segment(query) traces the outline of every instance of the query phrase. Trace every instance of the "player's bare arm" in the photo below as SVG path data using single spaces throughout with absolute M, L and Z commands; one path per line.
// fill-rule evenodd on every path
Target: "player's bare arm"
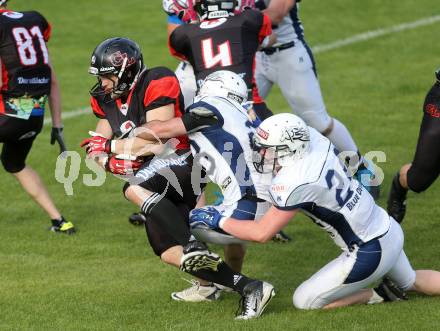
M 272 239 L 274 235 L 284 228 L 288 223 L 297 213 L 298 209 L 285 211 L 272 206 L 258 222 L 252 221 L 243 221 L 230 218 L 220 221 L 220 226 L 223 230 L 240 239 L 264 243 Z
M 263 12 L 264 14 L 268 15 L 274 25 L 278 25 L 282 20 L 289 12 L 293 7 L 296 3 L 296 0 L 272 0 L 269 5 Z
M 196 106 L 180 118 L 173 118 L 167 121 L 150 121 L 143 125 L 143 128 L 147 128 L 149 130 L 135 129 L 135 135 L 140 138 L 148 140 L 152 140 L 156 137 L 164 139 L 181 136 L 198 130 L 204 127 L 217 123 L 217 119 L 212 113 L 208 112 L 202 107 L 198 107 Z
M 166 121 L 156 120 L 150 121 L 146 123 L 140 128 L 135 129 L 135 133 L 136 137 L 146 140 L 154 140 L 157 136 L 157 138 L 166 139 L 176 137 L 183 135 L 187 133 L 186 129 L 181 118 L 176 117 Z

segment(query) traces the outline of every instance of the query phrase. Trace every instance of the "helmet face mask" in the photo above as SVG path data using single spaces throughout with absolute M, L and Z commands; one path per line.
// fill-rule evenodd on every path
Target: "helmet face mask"
M 293 157 L 296 151 L 290 151 L 288 145 L 272 146 L 264 146 L 259 144 L 257 139 L 254 139 L 252 147 L 253 151 L 253 163 L 256 170 L 260 173 L 276 173 L 279 168 L 286 164 L 285 160 L 290 157 Z
M 90 91 L 90 95 L 95 96 L 106 95 L 110 94 L 111 99 L 118 99 L 134 87 L 139 75 L 144 69 L 142 54 L 138 45 L 129 39 L 125 38 L 112 38 L 104 41 L 97 46 L 94 51 L 91 58 L 91 65 L 89 68 L 89 73 L 98 77 L 98 81 Z M 102 85 L 102 78 L 113 80 L 113 87 L 110 93 Z
M 208 75 L 203 82 L 198 92 L 197 96 L 212 96 L 223 97 L 240 104 L 246 103 L 248 94 L 247 86 L 243 79 L 237 74 L 231 71 L 223 70 L 219 70 Z

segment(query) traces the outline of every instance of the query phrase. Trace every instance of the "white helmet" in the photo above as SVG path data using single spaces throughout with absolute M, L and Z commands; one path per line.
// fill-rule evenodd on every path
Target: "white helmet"
M 217 96 L 227 98 L 236 102 L 242 104 L 247 101 L 248 92 L 246 83 L 244 81 L 239 75 L 231 71 L 224 70 L 220 70 L 212 73 L 205 78 L 202 84 L 198 93 L 199 96 Z
M 308 127 L 303 120 L 299 117 L 290 113 L 280 113 L 272 116 L 263 121 L 256 130 L 253 141 L 253 147 L 255 152 L 254 165 L 258 172 L 269 172 L 274 170 L 277 162 L 281 166 L 288 166 L 294 164 L 296 160 L 300 159 L 308 152 L 310 143 L 310 133 Z

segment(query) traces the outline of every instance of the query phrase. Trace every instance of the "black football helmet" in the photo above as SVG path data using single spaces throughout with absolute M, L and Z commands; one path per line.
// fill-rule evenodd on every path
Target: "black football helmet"
M 140 74 L 145 68 L 143 61 L 143 57 L 140 48 L 137 43 L 127 38 L 117 37 L 102 41 L 95 49 L 91 58 L 91 64 L 88 71 L 91 74 L 98 77 L 98 81 L 89 92 L 93 96 L 104 95 L 105 93 L 101 86 L 100 76 L 115 75 L 118 79 L 114 84 L 111 94 L 111 99 L 117 99 L 132 88 L 137 80 Z
M 237 0 L 201 0 L 195 4 L 194 8 L 198 13 L 202 19 L 213 19 L 221 17 L 226 17 L 230 15 L 228 14 L 234 13 L 235 8 L 238 4 Z

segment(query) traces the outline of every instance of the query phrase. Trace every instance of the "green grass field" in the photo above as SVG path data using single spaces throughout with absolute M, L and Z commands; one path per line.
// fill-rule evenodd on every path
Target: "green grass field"
M 268 280 L 276 286 L 277 295 L 260 319 L 243 323 L 232 321 L 239 297 L 235 294 L 226 294 L 218 303 L 188 304 L 171 301 L 170 293 L 188 286 L 182 278 L 187 276 L 160 262 L 150 249 L 143 229 L 130 226 L 126 217 L 136 209 L 121 196 L 122 182 L 109 176 L 104 186 L 92 187 L 83 185 L 82 174 L 91 173 L 82 162 L 80 176 L 73 186 L 74 196 L 65 195 L 63 187 L 53 177 L 58 148 L 49 145 L 50 126 L 46 126 L 35 143 L 27 162 L 42 175 L 63 214 L 77 226 L 79 232 L 70 238 L 45 231 L 49 224 L 47 217 L 23 192 L 11 176 L 0 169 L 0 330 L 294 330 L 384 330 L 437 330 L 440 318 L 440 299 L 412 295 L 408 302 L 370 306 L 360 306 L 334 310 L 305 312 L 292 308 L 292 293 L 297 286 L 339 253 L 329 238 L 304 216 L 287 226 L 286 232 L 295 238 L 291 244 L 250 245 L 243 272 L 253 277 Z M 316 58 L 323 92 L 329 112 L 347 125 L 362 151 L 380 150 L 386 153 L 387 161 L 379 164 L 385 174 L 382 197 L 378 203 L 384 206 L 391 178 L 400 165 L 411 160 L 416 143 L 424 98 L 434 79 L 433 72 L 440 64 L 439 22 L 393 33 L 317 54 Z M 141 44 L 147 66 L 165 65 L 174 68 L 177 63 L 168 53 L 166 45 L 166 18 L 159 0 L 95 1 L 13 0 L 9 7 L 19 10 L 35 9 L 41 11 L 53 25 L 53 34 L 49 45 L 52 61 L 62 88 L 63 108 L 65 112 L 88 106 L 89 90 L 95 80 L 86 73 L 93 47 L 104 38 L 118 35 L 130 37 Z M 323 45 L 367 31 L 390 27 L 440 14 L 439 0 L 361 1 L 338 0 L 330 1 L 307 0 L 302 2 L 302 18 L 310 46 Z M 425 193 L 418 195 L 410 194 L 409 209 L 403 226 L 406 234 L 405 249 L 414 267 L 440 269 L 439 186 L 438 181 Z M 64 120 L 68 148 L 80 152 L 79 143 L 95 125 L 97 119 L 86 110 L 84 115 Z M 274 111 L 287 111 L 287 105 L 276 88 L 267 101 Z

